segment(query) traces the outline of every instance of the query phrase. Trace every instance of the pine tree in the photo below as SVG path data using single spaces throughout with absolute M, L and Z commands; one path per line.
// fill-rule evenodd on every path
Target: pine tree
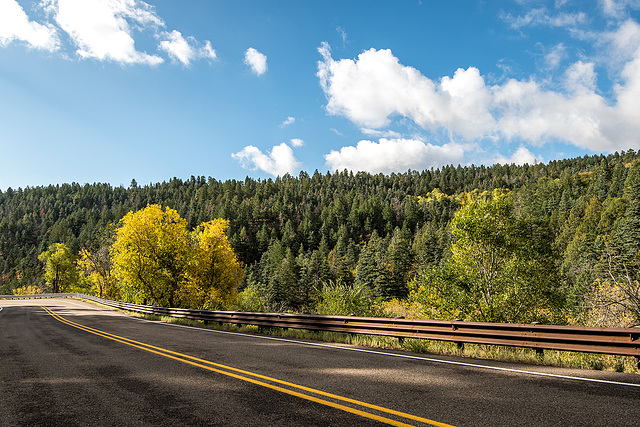
M 412 259 L 410 247 L 410 242 L 407 228 L 399 229 L 397 226 L 387 249 L 387 256 L 389 260 L 390 267 L 389 288 L 385 290 L 385 298 L 402 298 L 406 296 L 408 292 L 406 284 L 411 267 Z

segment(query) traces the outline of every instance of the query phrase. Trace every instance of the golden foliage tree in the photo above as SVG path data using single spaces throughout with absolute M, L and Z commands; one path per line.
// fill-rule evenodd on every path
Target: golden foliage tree
M 192 249 L 191 263 L 189 270 L 189 279 L 182 292 L 184 300 L 192 307 L 205 308 L 212 308 L 216 305 L 224 304 L 235 294 L 243 276 L 243 269 L 230 245 L 225 232 L 228 227 L 228 220 L 216 219 L 215 220 L 203 223 L 191 233 Z
M 43 293 L 41 288 L 36 285 L 26 285 L 21 287 L 20 287 L 13 290 L 13 295 L 34 295 L 41 294 Z
M 243 269 L 235 254 L 230 246 L 225 232 L 228 226 L 228 221 L 219 219 L 204 223 L 190 233 L 187 228 L 187 223 L 175 210 L 168 208 L 163 209 L 157 205 L 151 205 L 137 212 L 131 212 L 123 218 L 117 231 L 115 241 L 111 248 L 111 257 L 113 264 L 113 273 L 119 283 L 121 296 L 126 300 L 135 301 L 147 299 L 158 305 L 174 307 L 178 305 L 197 308 L 211 308 L 229 301 L 235 293 L 243 277 Z
M 113 265 L 113 272 L 121 284 L 123 297 L 130 300 L 150 299 L 152 303 L 171 307 L 175 306 L 180 289 L 186 280 L 189 261 L 189 236 L 186 222 L 175 210 L 168 208 L 163 209 L 158 205 L 148 205 L 145 209 L 135 212 L 129 212 L 121 221 L 120 226 L 116 231 L 116 239 L 111 248 L 111 254 Z
M 47 251 L 42 252 L 39 256 L 39 260 L 45 263 L 45 273 L 44 277 L 47 284 L 50 286 L 53 293 L 57 293 L 62 292 L 77 282 L 78 276 L 75 265 L 76 259 L 72 252 L 65 244 L 59 243 L 55 243 L 50 245 Z

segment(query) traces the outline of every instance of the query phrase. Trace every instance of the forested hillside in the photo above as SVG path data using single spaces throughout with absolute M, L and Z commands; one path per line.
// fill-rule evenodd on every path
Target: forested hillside
M 640 155 L 632 150 L 607 156 L 589 156 L 534 165 L 462 166 L 389 175 L 347 172 L 292 176 L 265 180 L 223 181 L 202 177 L 138 186 L 134 180 L 128 188 L 99 184 L 76 184 L 8 190 L 0 193 L 0 257 L 1 293 L 6 294 L 29 284 L 47 290 L 40 255 L 55 243 L 63 243 L 76 255 L 83 249 L 98 251 L 127 212 L 142 210 L 151 203 L 175 209 L 191 229 L 218 217 L 229 220 L 227 237 L 244 268 L 243 291 L 237 300 L 238 308 L 260 310 L 330 311 L 331 297 L 355 302 L 348 310 L 356 314 L 393 313 L 493 321 L 546 321 L 625 326 L 639 322 L 640 291 L 638 285 L 640 234 Z

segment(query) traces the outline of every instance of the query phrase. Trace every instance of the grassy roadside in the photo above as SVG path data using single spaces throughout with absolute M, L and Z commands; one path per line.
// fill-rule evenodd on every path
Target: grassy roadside
M 592 370 L 599 370 L 632 373 L 640 373 L 637 359 L 633 357 L 545 350 L 543 354 L 539 354 L 533 349 L 488 345 L 466 344 L 462 347 L 450 342 L 416 339 L 409 338 L 402 340 L 392 337 L 303 330 L 299 329 L 265 328 L 249 325 L 243 325 L 210 323 L 206 324 L 202 321 L 144 314 L 103 306 L 114 311 L 119 311 L 131 316 L 156 321 L 202 328 L 272 336 L 286 338 L 355 345 L 376 348 L 408 351 L 420 354 L 451 355 L 477 359 L 485 359 L 533 365 L 550 366 Z M 94 304 L 101 305 L 92 301 L 82 300 Z

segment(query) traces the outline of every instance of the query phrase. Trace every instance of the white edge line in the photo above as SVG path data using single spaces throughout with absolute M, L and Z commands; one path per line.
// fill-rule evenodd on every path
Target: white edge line
M 120 313 L 114 311 L 113 313 L 117 315 L 144 322 L 174 327 L 191 329 L 222 334 L 236 335 L 246 337 L 292 343 L 311 346 L 381 355 L 400 358 L 416 360 L 460 366 L 523 374 L 561 379 L 590 382 L 613 385 L 627 386 L 640 388 L 640 384 L 614 381 L 571 376 L 530 371 L 477 364 L 437 359 L 427 357 L 390 353 L 379 351 L 309 342 L 290 339 L 249 334 L 237 332 L 216 330 L 169 323 L 144 319 Z M 65 301 L 74 304 L 79 305 L 81 304 L 71 301 Z M 93 307 L 97 310 L 101 310 L 100 309 Z

